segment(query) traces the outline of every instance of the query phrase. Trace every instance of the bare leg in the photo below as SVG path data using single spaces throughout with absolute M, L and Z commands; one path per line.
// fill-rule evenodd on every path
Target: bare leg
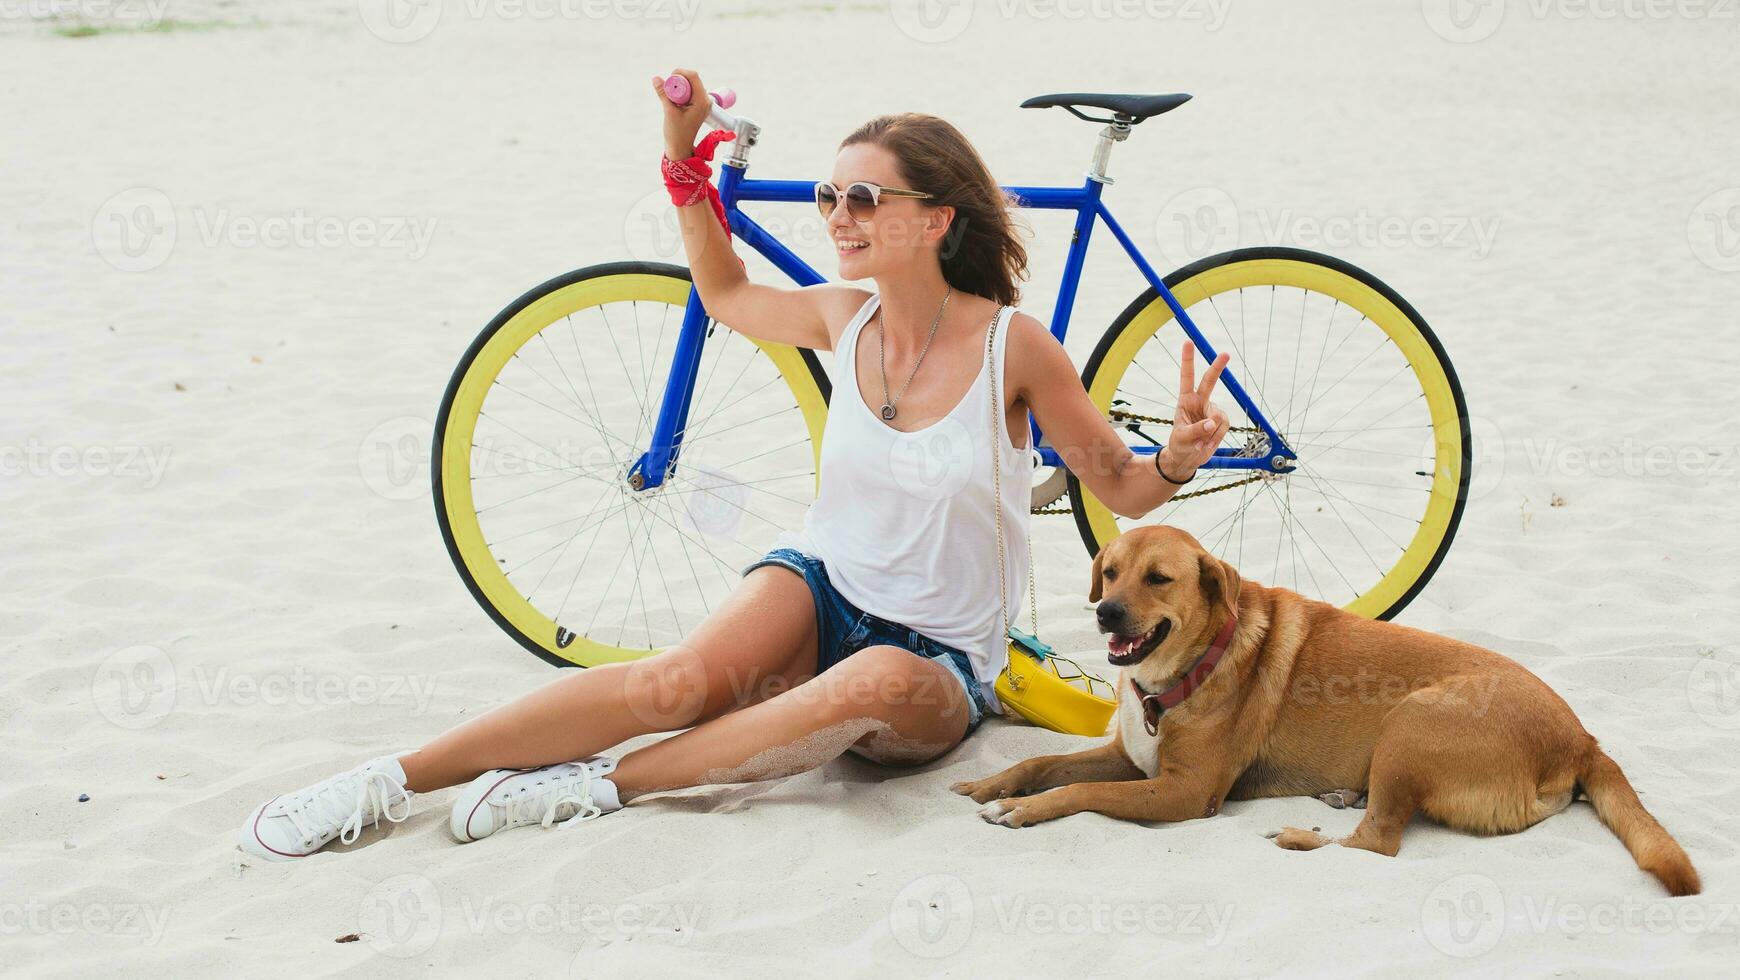
M 892 764 L 919 764 L 940 756 L 963 738 L 971 708 L 957 679 L 945 667 L 898 647 L 874 645 L 856 653 L 837 666 L 789 691 L 624 756 L 611 777 L 624 801 L 649 792 L 709 784 L 752 782 L 783 777 L 815 768 L 851 749 L 876 761 Z
M 465 782 L 490 769 L 538 767 L 592 756 L 636 735 L 680 729 L 796 688 L 814 674 L 817 639 L 813 600 L 803 577 L 777 565 L 751 570 L 729 597 L 678 645 L 646 660 L 570 671 L 519 698 L 448 730 L 418 751 L 400 757 L 409 789 L 420 793 Z

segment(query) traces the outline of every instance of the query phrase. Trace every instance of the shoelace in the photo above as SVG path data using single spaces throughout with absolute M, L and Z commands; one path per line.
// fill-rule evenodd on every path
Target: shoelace
M 320 836 L 318 831 L 343 816 L 339 838 L 341 843 L 350 844 L 358 838 L 372 808 L 372 825 L 377 827 L 383 815 L 391 823 L 403 822 L 409 816 L 412 793 L 397 784 L 386 774 L 378 771 L 348 773 L 344 778 L 330 782 L 311 792 L 305 802 L 306 808 L 314 812 L 319 826 L 312 828 L 303 820 L 300 808 L 286 807 L 285 815 L 305 841 L 312 843 Z M 393 803 L 403 803 L 403 812 L 396 817 L 392 810 Z M 351 803 L 351 810 L 346 815 L 345 804 Z
M 600 816 L 603 810 L 594 803 L 591 795 L 592 769 L 584 764 L 576 764 L 574 771 L 557 778 L 537 792 L 515 795 L 507 801 L 507 821 L 510 826 L 526 822 L 537 822 L 547 830 L 554 825 L 564 828 Z M 574 814 L 558 823 L 554 820 L 560 808 L 570 803 L 578 807 Z M 577 792 L 573 785 L 576 781 L 579 785 Z

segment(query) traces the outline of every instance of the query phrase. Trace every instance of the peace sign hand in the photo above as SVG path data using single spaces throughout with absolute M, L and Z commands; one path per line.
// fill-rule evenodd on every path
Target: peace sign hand
M 1211 396 L 1220 375 L 1231 356 L 1224 351 L 1218 355 L 1199 384 L 1195 379 L 1194 344 L 1187 339 L 1182 352 L 1179 394 L 1171 437 L 1158 457 L 1163 478 L 1171 482 L 1178 480 L 1188 481 L 1199 467 L 1212 457 L 1229 428 L 1229 420 L 1223 411 L 1212 403 Z

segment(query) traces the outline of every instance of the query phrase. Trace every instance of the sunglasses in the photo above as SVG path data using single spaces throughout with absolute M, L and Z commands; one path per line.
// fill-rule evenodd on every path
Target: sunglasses
M 860 181 L 851 183 L 846 190 L 845 195 L 847 210 L 850 217 L 859 222 L 869 220 L 883 195 L 921 199 L 933 198 L 932 194 L 913 190 L 880 186 L 872 183 Z M 818 209 L 824 218 L 830 217 L 834 211 L 840 196 L 839 189 L 829 181 L 818 181 L 815 185 L 815 193 Z

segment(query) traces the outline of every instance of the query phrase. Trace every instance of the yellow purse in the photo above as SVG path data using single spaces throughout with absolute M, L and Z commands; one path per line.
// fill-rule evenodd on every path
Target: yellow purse
M 1051 647 L 1038 639 L 1036 589 L 1031 558 L 1029 562 L 1029 605 L 1033 632 L 1027 634 L 1010 625 L 1006 597 L 1006 568 L 1001 517 L 1000 456 L 1003 410 L 993 352 L 999 317 L 994 317 L 988 335 L 986 356 L 992 403 L 993 476 L 999 572 L 999 592 L 1005 636 L 1009 642 L 1007 663 L 994 685 L 1002 705 L 1034 724 L 1057 732 L 1096 737 L 1105 734 L 1116 708 L 1115 690 L 1108 681 L 1087 671 L 1073 661 L 1056 655 Z

